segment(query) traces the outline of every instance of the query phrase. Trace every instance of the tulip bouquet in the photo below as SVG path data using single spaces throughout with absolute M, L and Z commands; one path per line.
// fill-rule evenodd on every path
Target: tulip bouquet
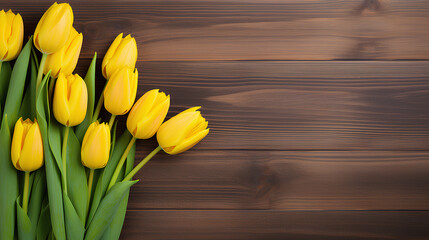
M 102 64 L 102 75 L 107 81 L 100 97 L 95 105 L 96 52 L 84 78 L 73 72 L 77 64 L 84 37 L 73 26 L 73 10 L 68 3 L 54 3 L 42 16 L 32 36 L 23 47 L 23 21 L 21 16 L 10 11 L 0 11 L 0 146 L 0 239 L 118 239 L 123 225 L 131 186 L 138 182 L 132 178 L 149 160 L 161 150 L 172 155 L 186 151 L 203 139 L 208 133 L 207 122 L 196 107 L 190 108 L 164 122 L 170 106 L 170 96 L 156 89 L 148 91 L 135 102 L 138 85 L 138 72 L 135 67 L 137 59 L 137 47 L 135 39 L 129 35 L 123 37 L 122 33 L 118 35 L 105 54 Z M 137 164 L 134 164 L 136 139 L 150 139 L 156 134 L 159 146 Z M 127 114 L 126 131 L 117 137 L 115 116 Z M 111 116 L 109 122 L 103 122 L 99 115 L 103 106 Z

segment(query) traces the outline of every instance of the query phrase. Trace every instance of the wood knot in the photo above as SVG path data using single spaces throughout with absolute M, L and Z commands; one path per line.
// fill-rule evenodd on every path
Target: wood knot
M 256 189 L 256 198 L 259 199 L 264 199 L 269 200 L 270 198 L 271 193 L 273 189 L 276 185 L 276 178 L 275 174 L 270 167 L 265 164 L 257 164 L 252 171 L 253 172 L 253 176 Z
M 383 4 L 381 0 L 364 0 L 355 10 L 354 8 L 354 13 L 357 15 L 375 14 L 382 13 L 384 10 Z

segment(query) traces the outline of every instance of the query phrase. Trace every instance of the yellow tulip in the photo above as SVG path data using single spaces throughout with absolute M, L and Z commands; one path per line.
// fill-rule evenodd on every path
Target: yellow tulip
M 161 125 L 165 118 L 169 109 L 170 103 L 170 96 L 166 96 L 165 92 L 160 92 L 156 89 L 147 92 L 138 100 L 130 112 L 127 119 L 127 127 L 130 132 L 135 138 L 142 139 L 146 139 L 150 138 L 155 135 L 158 129 Z
M 66 76 L 70 75 L 74 70 L 77 64 L 81 49 L 83 41 L 83 37 L 82 33 L 78 33 L 75 28 L 72 27 L 69 37 L 66 44 L 58 51 L 54 53 L 47 56 L 46 61 L 44 68 L 44 74 L 47 74 L 51 69 L 51 74 L 54 78 L 58 77 L 60 70 Z
M 201 107 L 193 107 L 178 114 L 162 124 L 157 133 L 157 138 L 158 142 L 161 147 L 166 153 L 174 155 L 185 151 L 191 148 L 204 138 L 209 132 L 208 126 L 208 122 L 202 117 L 200 112 L 196 111 Z
M 23 22 L 22 18 L 20 14 L 15 14 L 10 10 L 7 12 L 1 9 L 0 14 L 0 61 L 10 61 L 15 59 L 19 54 L 22 47 L 24 30 Z
M 114 115 L 123 115 L 127 113 L 131 108 L 135 100 L 137 91 L 138 83 L 138 73 L 137 69 L 134 69 L 125 67 L 117 71 L 112 75 L 105 88 L 104 93 L 104 105 L 107 111 Z
M 68 3 L 62 3 L 58 4 L 55 2 L 43 15 L 37 25 L 34 35 L 34 44 L 38 50 L 45 54 L 50 54 L 59 51 L 66 43 L 69 37 L 73 23 L 74 18 L 72 9 Z
M 43 145 L 42 138 L 39 126 L 36 120 L 34 123 L 29 119 L 23 121 L 21 117 L 15 124 L 11 147 L 11 156 L 12 162 L 16 169 L 28 172 L 36 170 L 40 168 L 44 164 Z
M 56 83 L 53 100 L 53 109 L 54 115 L 58 122 L 68 127 L 77 125 L 81 123 L 84 119 L 86 114 L 87 108 L 87 101 L 88 96 L 87 89 L 86 85 L 84 81 L 78 74 L 66 76 L 60 72 Z
M 83 165 L 87 167 L 92 169 L 96 169 L 105 167 L 107 163 L 109 158 L 110 148 L 110 130 L 109 125 L 105 123 L 100 124 L 97 120 L 89 126 L 87 130 L 83 139 L 81 151 L 81 160 Z
M 102 63 L 102 74 L 106 79 L 110 79 L 113 73 L 122 68 L 126 67 L 134 69 L 137 59 L 137 47 L 135 39 L 129 35 L 122 39 L 123 33 L 120 33 L 116 38 L 111 45 L 106 53 Z

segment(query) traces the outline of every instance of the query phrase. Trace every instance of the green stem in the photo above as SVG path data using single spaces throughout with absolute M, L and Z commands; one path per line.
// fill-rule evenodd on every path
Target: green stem
M 49 102 L 52 98 L 54 89 L 55 81 L 54 77 L 51 77 L 49 84 L 48 92 Z
M 46 62 L 46 59 L 48 55 L 47 54 L 43 53 L 39 67 L 38 72 L 36 84 L 36 93 L 40 85 L 42 80 L 44 67 Z
M 135 174 L 154 156 L 162 149 L 159 145 L 156 149 L 155 149 L 140 162 L 129 174 L 125 177 L 123 181 L 127 181 L 132 179 Z
M 104 88 L 103 90 L 98 101 L 93 117 L 92 122 L 95 122 L 98 118 L 100 112 L 104 101 Z
M 127 147 L 122 155 L 120 160 L 116 168 L 109 184 L 108 187 L 107 191 L 111 189 L 116 182 L 117 179 L 119 175 L 121 169 L 129 152 L 134 144 L 136 140 L 136 139 L 134 136 L 130 141 Z
M 93 181 L 94 173 L 94 169 L 90 169 L 90 172 L 88 182 L 88 189 L 87 206 L 87 212 L 88 214 L 90 204 L 91 196 Z
M 1 69 L 3 61 L 0 61 L 0 72 L 1 74 Z
M 66 160 L 67 144 L 70 127 L 66 126 L 63 142 L 62 149 L 62 169 L 63 167 L 62 182 L 63 190 L 66 194 L 67 192 L 67 183 L 66 166 Z
M 30 172 L 27 172 L 26 170 L 25 175 L 24 189 L 22 203 L 22 207 L 25 213 L 29 212 L 28 211 L 28 203 L 29 185 L 29 178 Z
M 112 114 L 109 122 L 109 129 L 112 129 L 114 121 L 116 117 L 117 116 Z

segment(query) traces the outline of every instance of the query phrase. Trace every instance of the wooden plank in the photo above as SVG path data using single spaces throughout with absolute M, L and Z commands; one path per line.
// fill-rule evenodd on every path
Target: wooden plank
M 234 151 L 213 151 L 195 149 L 184 154 L 172 156 L 162 153 L 149 162 L 137 176 L 141 181 L 132 188 L 129 209 L 268 209 L 294 210 L 429 210 L 429 177 L 427 173 L 429 168 L 429 152 L 395 151 Z M 146 143 L 139 142 L 136 162 L 143 158 L 150 150 Z
M 327 239 L 336 240 L 343 239 L 356 240 L 360 239 L 383 240 L 408 239 L 426 239 L 429 235 L 429 212 L 408 211 L 290 211 L 169 211 L 128 211 L 126 218 L 123 231 L 122 239 L 211 239 L 249 239 L 287 239 L 302 240 Z
M 313 62 L 301 61 L 233 61 L 229 62 L 139 62 L 137 66 L 140 74 L 139 96 L 149 89 L 159 88 L 172 96 L 170 116 L 188 107 L 201 105 L 203 114 L 208 119 L 211 132 L 200 147 L 206 149 L 273 149 L 282 150 L 335 149 L 412 150 L 429 150 L 429 61 L 389 61 L 385 62 L 373 61 L 317 61 Z M 80 60 L 78 72 L 84 73 L 90 62 Z M 99 91 L 103 88 L 104 79 L 100 76 L 97 82 Z
M 84 34 L 83 57 L 91 57 L 94 51 L 103 54 L 116 35 L 121 32 L 130 33 L 136 37 L 139 48 L 139 60 L 318 60 L 351 59 L 429 59 L 429 24 L 429 2 L 420 0 L 401 1 L 397 0 L 346 0 L 342 1 L 302 0 L 238 0 L 224 1 L 202 0 L 171 1 L 99 0 L 92 1 L 77 0 L 71 2 L 75 15 L 75 27 Z M 1 8 L 10 9 L 22 13 L 25 23 L 26 35 L 32 34 L 38 21 L 42 14 L 52 2 L 51 0 L 27 1 L 4 1 Z

